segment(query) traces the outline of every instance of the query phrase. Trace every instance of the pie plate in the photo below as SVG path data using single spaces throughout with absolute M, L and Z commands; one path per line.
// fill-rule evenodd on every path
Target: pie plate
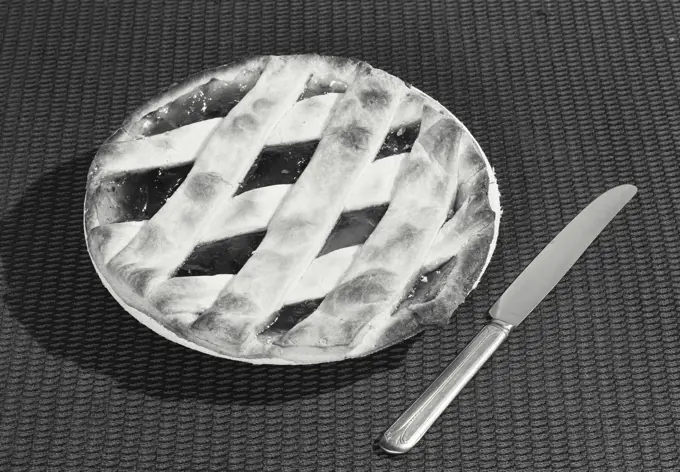
M 301 55 L 254 57 L 202 72 L 168 88 L 136 110 L 98 150 L 88 174 L 83 221 L 88 251 L 101 281 L 124 309 L 155 332 L 175 342 L 204 353 L 252 363 L 307 364 L 335 361 L 367 355 L 409 338 L 430 325 L 444 325 L 480 279 L 494 251 L 500 217 L 499 194 L 491 166 L 477 142 L 457 118 L 431 97 L 388 73 L 357 60 L 330 56 Z

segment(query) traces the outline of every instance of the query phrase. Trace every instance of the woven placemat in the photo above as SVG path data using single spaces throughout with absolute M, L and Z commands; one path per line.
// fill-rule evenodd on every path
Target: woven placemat
M 0 2 L 0 197 L 3 203 L 0 227 L 0 470 L 111 471 L 144 470 L 286 471 L 611 470 L 680 470 L 680 289 L 680 5 L 669 2 L 320 1 L 234 2 L 206 1 L 49 1 Z M 162 88 L 193 73 L 249 55 L 312 52 L 359 57 L 406 80 L 447 105 L 475 134 L 497 172 L 504 210 L 498 249 L 482 282 L 445 330 L 430 330 L 411 341 L 365 359 L 314 367 L 258 367 L 212 358 L 175 345 L 152 333 L 124 312 L 99 283 L 84 247 L 81 218 L 86 174 L 95 149 L 133 109 Z M 410 404 L 484 324 L 486 310 L 535 254 L 593 197 L 619 183 L 635 183 L 641 191 L 559 285 L 466 388 L 416 449 L 406 456 L 388 457 L 375 446 L 380 433 Z

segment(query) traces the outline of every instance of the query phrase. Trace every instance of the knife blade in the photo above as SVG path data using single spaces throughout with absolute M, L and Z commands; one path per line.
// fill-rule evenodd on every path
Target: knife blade
M 638 191 L 634 185 L 621 185 L 604 193 L 594 200 L 571 221 L 539 254 L 510 285 L 489 310 L 491 320 L 457 357 L 411 406 L 383 435 L 379 444 L 386 452 L 396 454 L 406 453 L 422 438 L 429 428 L 513 330 L 525 319 L 564 276 L 596 238 Z

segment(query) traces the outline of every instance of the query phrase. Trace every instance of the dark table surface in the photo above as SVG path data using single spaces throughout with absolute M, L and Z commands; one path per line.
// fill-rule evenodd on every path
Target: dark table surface
M 484 470 L 679 470 L 680 416 L 680 235 L 680 4 L 668 2 L 497 2 L 465 1 L 369 2 L 83 1 L 0 2 L 0 194 L 3 202 L 0 229 L 0 470 L 70 471 L 119 470 L 347 471 Z M 149 331 L 122 310 L 99 283 L 83 244 L 81 219 L 86 173 L 95 149 L 133 109 L 162 88 L 193 73 L 248 55 L 314 52 L 359 57 L 414 84 L 449 107 L 477 137 L 497 172 L 504 210 L 498 248 L 481 283 L 445 330 L 430 330 L 412 340 L 365 359 L 312 367 L 257 367 L 217 359 L 177 346 Z M 403 457 L 386 456 L 374 445 L 382 430 L 412 402 L 485 322 L 485 311 L 529 261 L 592 197 L 619 183 L 635 183 L 641 192 L 454 402 L 416 450 Z

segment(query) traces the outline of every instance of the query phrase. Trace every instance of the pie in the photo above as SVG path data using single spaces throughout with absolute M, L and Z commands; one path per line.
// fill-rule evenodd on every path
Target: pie
M 355 59 L 313 55 L 256 57 L 200 73 L 172 87 L 143 105 L 99 149 L 89 171 L 83 221 L 89 254 L 103 283 L 124 309 L 158 333 L 174 341 L 209 354 L 254 363 L 321 363 L 366 355 L 411 337 L 429 325 L 445 324 L 479 280 L 493 252 L 500 215 L 499 196 L 490 164 L 468 130 L 438 102 L 396 77 Z

